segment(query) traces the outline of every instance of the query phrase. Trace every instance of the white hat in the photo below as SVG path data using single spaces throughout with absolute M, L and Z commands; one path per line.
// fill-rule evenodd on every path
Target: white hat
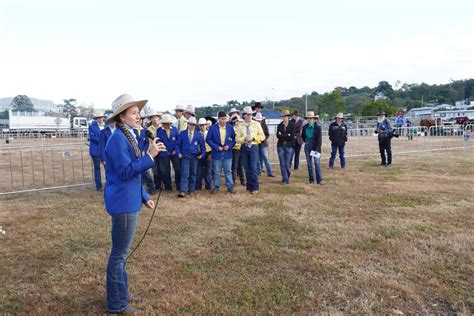
M 176 105 L 175 110 L 176 111 L 185 111 L 186 109 L 187 108 L 183 105 Z
M 107 123 L 109 123 L 113 121 L 115 117 L 123 112 L 129 108 L 133 106 L 138 106 L 138 107 L 141 112 L 141 109 L 145 106 L 148 101 L 149 100 L 141 100 L 137 101 L 133 99 L 131 95 L 127 94 L 122 94 L 117 98 L 113 101 L 112 106 L 113 114 L 107 119 Z
M 257 121 L 261 121 L 265 119 L 265 117 L 263 117 L 263 115 L 259 112 L 255 114 L 254 119 L 255 120 Z
M 212 126 L 212 124 L 213 124 L 211 120 L 207 120 L 206 124 L 210 126 Z
M 93 118 L 96 118 L 105 117 L 104 112 L 100 111 L 96 112 L 95 112 L 93 116 Z
M 173 120 L 170 114 L 164 114 L 161 119 L 159 123 L 161 124 L 166 123 L 172 123 L 173 121 Z
M 163 114 L 164 113 L 160 112 L 154 111 L 156 112 L 153 112 L 150 114 L 145 115 L 144 117 L 149 118 L 153 116 L 157 116 L 161 118 Z
M 305 117 L 306 118 L 319 118 L 319 115 L 315 115 L 314 112 L 315 111 L 308 111 Z
M 193 124 L 196 125 L 197 123 L 196 118 L 192 116 L 187 120 L 188 125 L 189 124 Z
M 207 123 L 206 119 L 204 118 L 200 118 L 198 121 L 198 125 L 206 125 Z
M 188 105 L 185 110 L 185 112 L 188 112 L 192 114 L 195 114 L 195 110 L 193 105 Z
M 229 110 L 229 115 L 233 114 L 234 113 L 240 113 L 240 111 L 235 108 L 231 108 L 230 112 Z
M 249 106 L 245 106 L 242 111 L 243 114 L 253 114 L 253 111 L 251 107 Z
M 344 119 L 343 113 L 338 113 L 336 116 L 336 118 L 339 118 Z

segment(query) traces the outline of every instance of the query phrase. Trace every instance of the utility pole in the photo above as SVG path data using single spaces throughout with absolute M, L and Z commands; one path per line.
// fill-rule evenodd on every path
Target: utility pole
M 307 108 L 307 92 L 305 95 L 305 111 L 304 115 L 306 115 L 308 109 Z

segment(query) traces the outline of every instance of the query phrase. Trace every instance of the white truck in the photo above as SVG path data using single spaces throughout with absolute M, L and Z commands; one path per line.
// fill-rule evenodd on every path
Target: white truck
M 87 134 L 88 130 L 88 120 L 84 117 L 74 117 L 71 123 L 70 119 L 59 114 L 51 115 L 50 113 L 42 112 L 33 112 L 15 111 L 9 110 L 9 125 L 8 129 L 4 129 L 4 133 L 7 132 L 10 134 L 24 133 L 43 134 L 52 134 L 56 133 L 63 134 Z

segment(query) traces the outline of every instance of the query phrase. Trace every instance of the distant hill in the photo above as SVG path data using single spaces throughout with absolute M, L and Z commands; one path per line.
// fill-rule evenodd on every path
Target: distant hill
M 56 109 L 57 106 L 53 101 L 49 100 L 38 99 L 30 97 L 31 100 L 36 110 L 43 110 Z M 8 97 L 4 98 L 0 98 L 0 111 L 7 109 L 10 105 L 14 97 Z

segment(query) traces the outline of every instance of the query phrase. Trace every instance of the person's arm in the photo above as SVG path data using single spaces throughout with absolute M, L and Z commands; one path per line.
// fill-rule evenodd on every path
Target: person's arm
M 316 123 L 313 135 L 313 141 L 312 139 L 313 145 L 313 150 L 318 152 L 321 153 L 322 139 L 322 132 L 321 127 L 317 124 Z
M 105 154 L 106 136 L 106 129 L 104 128 L 101 132 L 99 138 L 99 144 L 101 160 L 104 164 L 105 160 Z
M 96 130 L 95 127 L 94 129 L 92 124 L 89 128 L 89 135 L 90 143 L 95 143 L 93 144 L 99 145 L 99 135 Z M 99 132 L 100 134 L 100 130 L 99 128 Z
M 328 133 L 329 137 L 329 139 L 332 143 L 333 139 L 333 134 L 334 134 L 332 126 L 334 125 L 330 124 L 329 127 Z
M 210 147 L 211 145 L 212 150 L 217 151 L 219 150 L 220 144 L 214 141 L 213 136 L 215 128 L 213 125 L 209 130 L 207 135 L 206 138 L 206 142 L 207 142 Z
M 290 132 L 289 141 L 291 141 L 295 140 L 295 135 L 296 137 L 295 131 L 296 127 L 295 129 L 295 125 L 294 123 L 290 123 Z
M 265 140 L 269 140 L 268 139 L 270 136 L 269 130 L 267 125 L 265 121 L 262 125 L 262 128 L 265 136 Z
M 347 137 L 348 133 L 348 129 L 346 124 L 345 126 L 344 139 L 344 140 L 346 143 L 348 139 L 348 135 Z
M 141 185 L 141 191 L 142 199 L 142 203 L 145 203 L 149 201 L 150 199 L 150 198 L 143 185 Z
M 309 124 L 307 124 L 303 126 L 301 135 L 303 142 L 306 142 L 306 129 L 308 125 Z
M 199 145 L 201 149 L 200 152 L 201 154 L 200 155 L 202 159 L 205 155 L 206 151 L 205 149 L 204 138 L 201 132 L 200 134 L 199 141 Z
M 176 146 L 175 147 L 176 154 L 178 157 L 181 153 L 181 146 L 183 139 L 183 132 L 179 133 L 179 134 L 177 138 Z
M 255 124 L 255 130 L 256 132 L 254 136 L 253 137 L 253 141 L 259 144 L 265 140 L 265 133 L 264 135 L 263 130 L 260 124 L 256 123 L 258 124 Z
M 106 147 L 106 155 L 112 162 L 114 168 L 117 172 L 120 179 L 125 181 L 130 179 L 142 173 L 150 168 L 154 167 L 154 162 L 150 155 L 146 155 L 143 157 L 136 160 L 132 160 L 129 154 L 128 149 L 128 140 L 124 138 L 118 137 L 114 137 L 111 141 L 115 142 Z
M 228 139 L 230 137 L 232 139 L 229 144 L 228 147 L 229 145 L 229 150 L 230 150 L 235 146 L 236 142 L 236 135 L 234 129 L 235 128 L 230 128 L 227 130 L 230 130 L 230 135 L 227 135 Z
M 283 128 L 282 130 L 283 124 L 279 124 L 277 127 L 277 133 L 276 135 L 278 140 L 279 140 L 283 139 L 284 135 L 283 134 Z

